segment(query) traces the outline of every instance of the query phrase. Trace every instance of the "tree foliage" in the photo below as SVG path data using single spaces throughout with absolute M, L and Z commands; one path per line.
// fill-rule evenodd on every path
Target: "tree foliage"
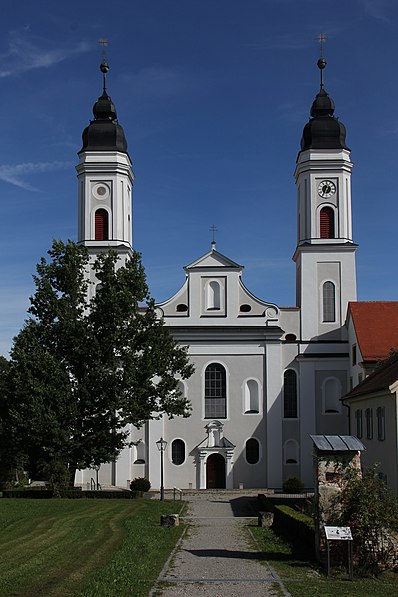
M 15 450 L 27 453 L 31 461 L 40 467 L 67 468 L 73 481 L 76 469 L 98 465 L 113 459 L 126 444 L 129 424 L 139 426 L 149 419 L 162 416 L 189 415 L 189 403 L 178 392 L 178 379 L 189 377 L 193 371 L 184 348 L 178 346 L 158 315 L 153 301 L 150 297 L 140 256 L 137 252 L 122 266 L 113 251 L 99 255 L 93 265 L 87 250 L 71 243 L 54 242 L 48 260 L 42 257 L 34 277 L 36 290 L 31 299 L 30 316 L 14 341 L 11 353 L 12 383 L 10 390 L 12 397 L 5 419 L 13 432 Z M 94 268 L 98 284 L 95 292 L 90 292 L 89 267 Z
M 362 573 L 377 573 L 383 568 L 389 567 L 393 561 L 393 555 L 397 553 L 398 539 L 398 503 L 384 482 L 376 474 L 376 468 L 371 468 L 365 471 L 363 475 L 356 469 L 346 468 L 342 480 L 342 490 L 335 499 L 335 505 L 339 524 L 351 527 L 354 543 L 354 553 L 357 566 Z

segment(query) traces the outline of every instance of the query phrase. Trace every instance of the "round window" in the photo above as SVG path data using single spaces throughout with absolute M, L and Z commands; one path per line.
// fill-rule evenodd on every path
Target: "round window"
M 98 183 L 93 186 L 93 194 L 95 198 L 100 199 L 105 199 L 109 197 L 110 193 L 110 188 L 107 184 L 103 183 Z

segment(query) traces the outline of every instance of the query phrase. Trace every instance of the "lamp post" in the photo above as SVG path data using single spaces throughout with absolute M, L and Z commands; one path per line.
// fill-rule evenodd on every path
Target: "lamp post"
M 167 445 L 167 442 L 161 437 L 156 443 L 158 449 L 160 453 L 161 471 L 160 492 L 160 500 L 163 501 L 164 499 L 164 463 L 163 456 L 165 449 Z
M 98 492 L 99 488 L 99 472 L 101 465 L 95 465 L 94 468 L 96 472 L 96 489 Z

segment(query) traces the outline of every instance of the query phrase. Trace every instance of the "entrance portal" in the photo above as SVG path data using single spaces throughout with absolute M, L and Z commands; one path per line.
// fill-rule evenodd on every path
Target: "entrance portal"
M 225 459 L 221 454 L 215 453 L 210 455 L 207 459 L 206 464 L 206 489 L 213 489 L 217 488 L 222 489 L 226 487 L 226 472 Z

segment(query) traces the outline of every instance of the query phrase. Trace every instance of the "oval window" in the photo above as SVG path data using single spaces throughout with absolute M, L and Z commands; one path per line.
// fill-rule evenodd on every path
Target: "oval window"
M 251 306 L 248 304 L 242 304 L 240 307 L 240 312 L 247 313 L 251 311 Z
M 251 438 L 247 440 L 246 445 L 246 459 L 249 464 L 256 464 L 259 460 L 259 443 L 256 438 Z
M 184 463 L 185 459 L 185 445 L 184 441 L 180 439 L 177 439 L 172 442 L 171 448 L 172 458 L 172 463 L 176 465 L 180 465 Z
M 176 311 L 179 312 L 184 312 L 188 311 L 188 306 L 185 304 L 178 304 L 176 308 Z

